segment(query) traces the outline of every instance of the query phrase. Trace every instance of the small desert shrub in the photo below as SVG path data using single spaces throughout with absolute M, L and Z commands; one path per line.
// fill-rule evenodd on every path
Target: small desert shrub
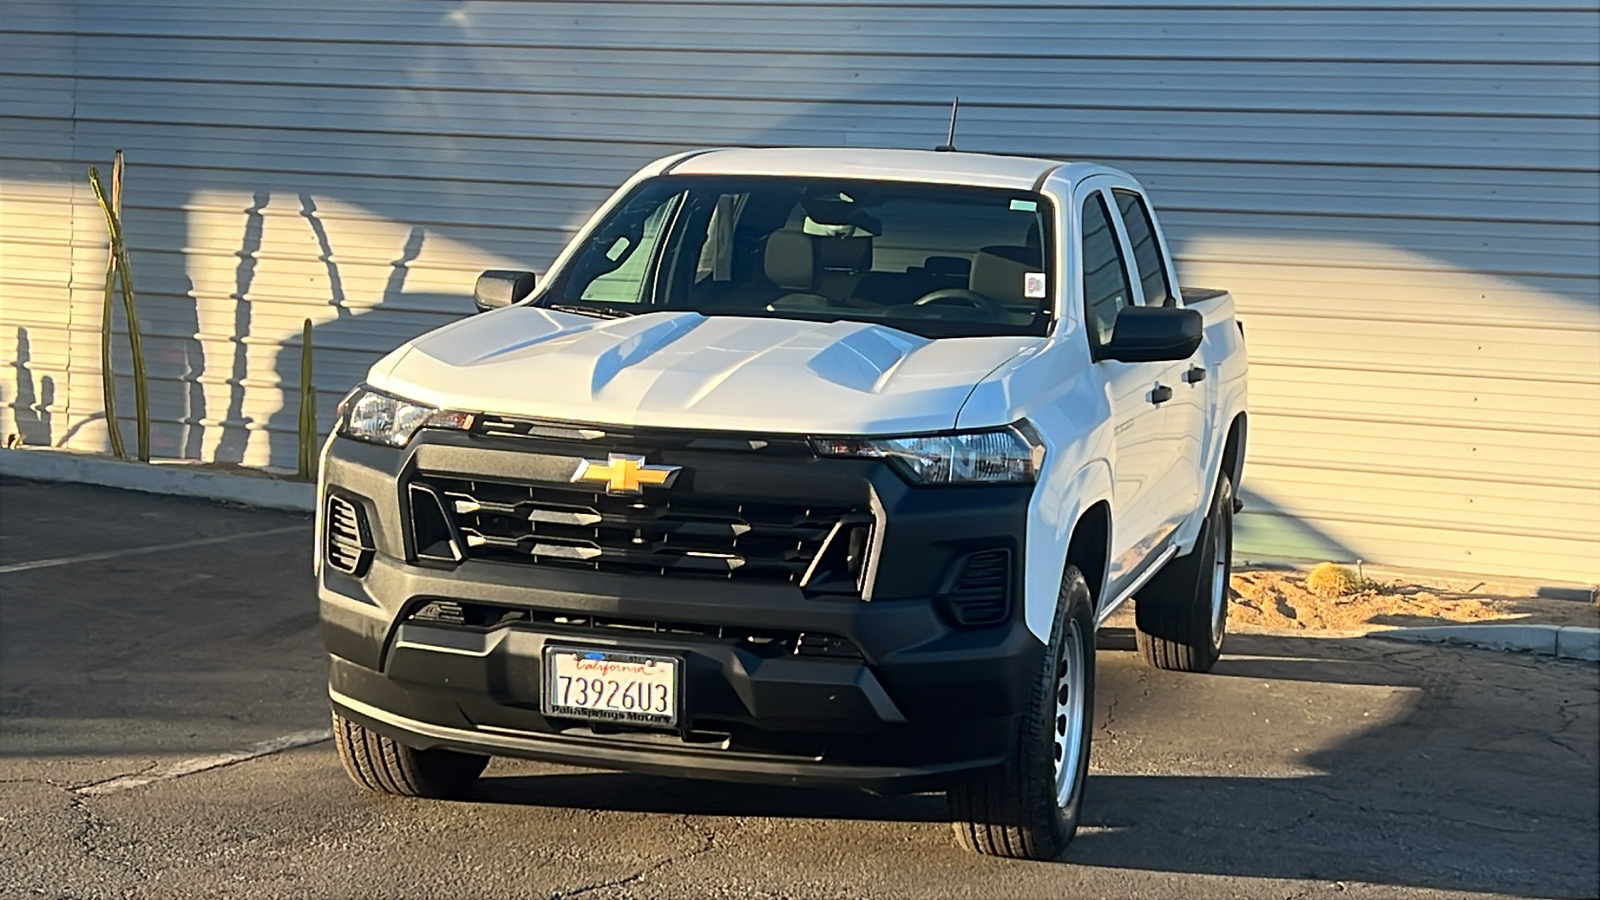
M 1354 592 L 1357 588 L 1355 576 L 1347 570 L 1332 563 L 1324 562 L 1311 569 L 1306 578 L 1306 590 L 1317 596 L 1327 598 L 1341 597 Z

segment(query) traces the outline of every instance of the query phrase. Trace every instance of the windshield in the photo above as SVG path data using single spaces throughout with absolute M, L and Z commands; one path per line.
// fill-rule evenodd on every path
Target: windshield
M 775 177 L 666 176 L 643 182 L 601 222 L 571 261 L 542 292 L 534 304 L 599 315 L 628 315 L 660 310 L 686 310 L 708 315 L 760 316 L 821 321 L 846 320 L 875 322 L 928 337 L 1047 334 L 1054 283 L 1048 203 L 1039 193 L 919 183 Z

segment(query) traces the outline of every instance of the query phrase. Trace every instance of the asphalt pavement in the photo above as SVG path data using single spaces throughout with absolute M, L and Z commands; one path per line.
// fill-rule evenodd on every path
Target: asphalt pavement
M 1103 636 L 1086 825 L 1060 862 L 1024 863 L 971 857 L 954 846 L 940 796 L 881 798 L 849 793 L 700 783 L 496 760 L 471 802 L 410 801 L 361 793 L 345 779 L 330 743 L 310 565 L 309 517 L 83 486 L 0 480 L 0 896 L 7 897 L 705 897 L 1321 897 L 1600 896 L 1600 667 L 1495 652 L 1348 639 L 1236 634 L 1213 675 L 1178 675 L 1143 668 L 1125 632 Z

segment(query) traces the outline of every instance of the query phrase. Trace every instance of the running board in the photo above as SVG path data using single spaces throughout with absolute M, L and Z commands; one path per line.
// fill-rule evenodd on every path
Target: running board
M 1153 564 L 1147 567 L 1141 575 L 1111 603 L 1102 608 L 1097 614 L 1095 624 L 1097 630 L 1129 599 L 1163 568 L 1167 562 L 1177 555 L 1177 546 L 1169 546 Z

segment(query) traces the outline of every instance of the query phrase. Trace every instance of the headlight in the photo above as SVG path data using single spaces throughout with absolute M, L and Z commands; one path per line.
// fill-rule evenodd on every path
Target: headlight
M 985 484 L 1030 483 L 1035 481 L 1042 466 L 1045 447 L 1035 430 L 1026 421 L 998 429 L 944 434 L 873 438 L 814 438 L 811 444 L 821 456 L 878 458 L 885 459 L 911 481 L 924 484 Z
M 438 409 L 362 386 L 357 388 L 342 401 L 339 407 L 338 435 L 393 447 L 404 447 L 422 427 L 436 427 L 463 430 L 470 429 L 473 417 L 470 413 Z

